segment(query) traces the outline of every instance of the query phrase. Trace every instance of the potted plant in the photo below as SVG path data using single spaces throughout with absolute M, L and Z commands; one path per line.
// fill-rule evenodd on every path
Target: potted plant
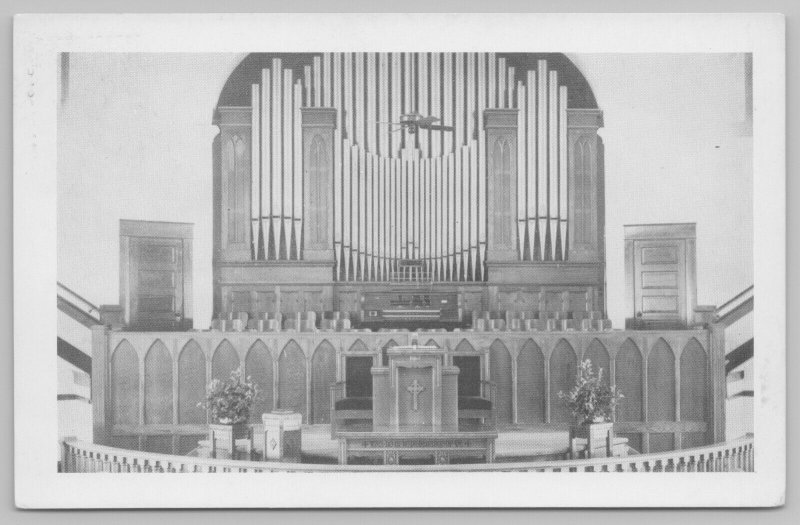
M 563 400 L 570 410 L 577 424 L 571 428 L 570 448 L 574 455 L 575 445 L 575 438 L 585 438 L 587 442 L 587 456 L 591 457 L 597 448 L 606 448 L 606 453 L 610 455 L 613 442 L 613 425 L 611 421 L 614 408 L 624 396 L 616 388 L 603 380 L 603 369 L 601 368 L 595 373 L 590 359 L 586 359 L 580 363 L 576 382 L 572 389 L 566 393 L 562 391 L 558 393 L 559 398 Z
M 216 448 L 233 451 L 235 440 L 248 437 L 249 432 L 248 425 L 251 409 L 258 394 L 256 386 L 249 377 L 244 379 L 241 367 L 231 372 L 230 378 L 225 381 L 214 379 L 208 386 L 205 401 L 199 404 L 206 408 L 209 419 L 209 439 L 216 444 Z

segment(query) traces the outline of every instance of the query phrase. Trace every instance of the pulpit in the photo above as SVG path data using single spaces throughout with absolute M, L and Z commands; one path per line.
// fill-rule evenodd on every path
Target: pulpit
M 371 415 L 371 426 L 362 420 L 357 423 L 346 423 L 335 429 L 334 434 L 339 441 L 339 462 L 346 465 L 350 457 L 377 458 L 385 464 L 396 464 L 404 460 L 418 462 L 450 463 L 451 458 L 465 459 L 475 458 L 492 463 L 494 456 L 494 444 L 497 434 L 491 417 L 477 419 L 491 422 L 467 424 L 459 421 L 459 397 L 458 386 L 459 368 L 449 363 L 447 351 L 438 347 L 412 345 L 391 347 L 380 364 L 371 368 L 373 385 L 371 407 L 362 409 L 365 415 Z M 346 409 L 350 416 L 353 408 L 341 403 L 339 408 L 334 404 L 335 410 Z
M 373 418 L 373 427 L 399 430 L 458 430 L 458 367 L 445 365 L 445 351 L 437 347 L 400 346 L 389 349 L 387 353 L 387 364 L 372 368 L 374 405 Z

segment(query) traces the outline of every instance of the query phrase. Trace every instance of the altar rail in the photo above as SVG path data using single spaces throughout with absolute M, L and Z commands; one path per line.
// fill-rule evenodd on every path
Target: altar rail
M 679 450 L 666 453 L 596 459 L 479 464 L 441 465 L 376 465 L 331 465 L 222 460 L 148 453 L 121 449 L 77 441 L 64 441 L 63 448 L 62 470 L 68 473 L 219 473 L 242 472 L 264 473 L 269 472 L 368 472 L 413 471 L 536 472 L 754 472 L 754 442 L 752 436 L 740 440 L 703 447 Z

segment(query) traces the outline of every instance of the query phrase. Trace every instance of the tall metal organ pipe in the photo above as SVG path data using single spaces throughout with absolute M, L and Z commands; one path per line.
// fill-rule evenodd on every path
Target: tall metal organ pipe
M 517 108 L 517 234 L 520 261 L 566 261 L 568 252 L 567 87 L 559 84 L 558 72 L 541 59 L 532 70 L 515 69 L 494 53 L 325 53 L 313 57 L 311 64 L 297 71 L 276 58 L 262 72 L 259 83 L 251 85 L 251 255 L 254 260 L 301 260 L 303 255 L 303 173 L 301 107 L 332 107 L 337 110 L 334 136 L 333 222 L 336 281 L 389 281 L 411 278 L 423 281 L 485 281 L 487 152 L 483 119 L 486 108 Z M 454 127 L 454 132 L 421 129 L 414 133 L 391 126 L 409 112 L 441 118 L 440 124 Z M 413 260 L 415 275 L 408 274 L 408 260 Z

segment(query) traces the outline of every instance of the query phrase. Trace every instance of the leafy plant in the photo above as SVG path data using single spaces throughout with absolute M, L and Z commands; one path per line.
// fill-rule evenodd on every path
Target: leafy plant
M 609 421 L 615 407 L 624 396 L 613 386 L 609 386 L 603 379 L 603 369 L 599 368 L 596 374 L 593 369 L 591 359 L 581 361 L 575 386 L 566 394 L 562 391 L 558 392 L 558 397 L 563 400 L 579 423 L 585 423 L 594 422 L 598 420 Z
M 252 406 L 258 394 L 257 386 L 249 378 L 243 379 L 243 372 L 241 367 L 231 372 L 230 379 L 223 382 L 215 378 L 208 386 L 205 401 L 198 404 L 208 410 L 212 422 L 220 424 L 231 424 L 248 423 Z

